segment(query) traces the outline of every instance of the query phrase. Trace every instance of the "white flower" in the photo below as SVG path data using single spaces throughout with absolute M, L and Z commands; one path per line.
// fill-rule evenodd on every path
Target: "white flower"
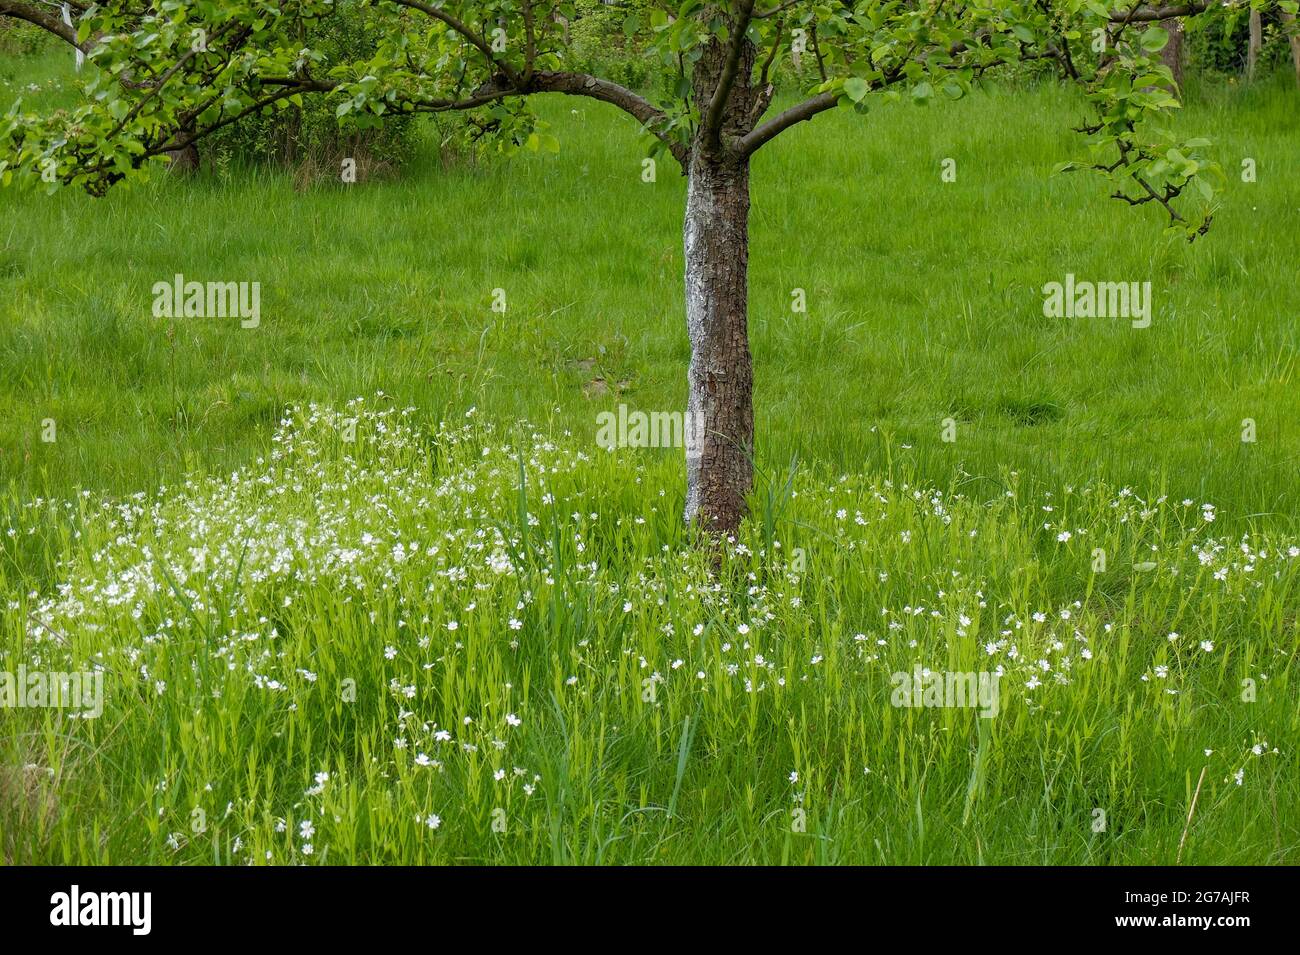
M 506 721 L 509 726 L 516 727 L 522 725 L 522 720 L 512 713 L 506 714 Z
M 424 824 L 429 828 L 435 830 L 439 828 L 442 822 L 439 816 L 435 814 L 429 814 L 424 820 Z
M 1205 652 L 1212 652 L 1214 648 L 1213 643 L 1208 640 L 1203 640 L 1200 644 L 1200 649 Z
M 307 840 L 311 839 L 315 832 L 315 829 L 310 820 L 303 820 L 300 824 L 300 838 Z

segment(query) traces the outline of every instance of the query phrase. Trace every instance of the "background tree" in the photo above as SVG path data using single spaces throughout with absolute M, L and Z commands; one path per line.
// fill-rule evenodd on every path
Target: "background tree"
M 1279 16 L 1288 40 L 1297 85 L 1300 85 L 1300 29 L 1294 13 L 1283 10 L 1279 10 Z
M 1180 92 L 1184 83 L 1185 65 L 1185 49 L 1183 24 L 1180 19 L 1175 18 L 1161 21 L 1160 25 L 1168 34 L 1168 40 L 1161 53 L 1161 62 L 1170 70 L 1172 79 Z
M 1262 46 L 1262 19 L 1260 11 L 1252 8 L 1249 13 L 1248 24 L 1248 41 L 1246 75 L 1248 81 L 1253 81 L 1256 75 L 1260 53 Z
M 298 105 L 309 95 L 328 96 L 339 119 L 364 130 L 395 114 L 462 112 L 478 131 L 507 148 L 559 148 L 526 105 L 536 94 L 553 93 L 597 99 L 632 114 L 651 138 L 652 156 L 676 163 L 688 180 L 684 225 L 686 319 L 691 348 L 687 405 L 704 422 L 704 434 L 688 453 L 686 520 L 713 532 L 730 532 L 740 524 L 753 480 L 753 375 L 746 328 L 749 188 L 753 156 L 784 132 L 836 107 L 864 113 L 878 100 L 961 99 L 987 72 L 1030 60 L 1051 62 L 1080 87 L 1092 117 L 1078 127 L 1087 140 L 1087 156 L 1060 169 L 1089 168 L 1110 179 L 1114 196 L 1130 205 L 1157 205 L 1177 233 L 1193 238 L 1207 229 L 1214 192 L 1203 138 L 1181 142 L 1157 120 L 1177 104 L 1171 72 L 1160 60 L 1168 33 L 1157 24 L 1202 11 L 1204 1 L 1158 6 L 1102 0 L 844 0 L 690 0 L 671 6 L 655 2 L 628 15 L 622 26 L 677 77 L 670 94 L 655 102 L 616 81 L 570 68 L 564 25 L 574 19 L 573 4 L 554 0 L 374 0 L 364 11 L 379 40 L 372 56 L 337 60 L 303 43 L 300 25 L 333 14 L 331 0 L 112 0 L 70 3 L 73 25 L 64 24 L 58 5 L 36 0 L 0 0 L 0 15 L 38 25 L 86 53 L 85 102 L 76 109 L 34 116 L 16 104 L 0 124 L 0 180 L 55 188 L 70 183 L 99 196 L 114 183 L 143 174 L 164 155 L 255 113 Z M 784 61 L 798 57 L 809 80 L 803 88 L 786 88 Z

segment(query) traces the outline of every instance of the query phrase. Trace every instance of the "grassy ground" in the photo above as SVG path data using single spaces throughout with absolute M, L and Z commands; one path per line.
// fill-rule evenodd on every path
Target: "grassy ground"
M 1227 519 L 1263 512 L 1290 521 L 1300 500 L 1300 389 L 1295 388 L 1299 301 L 1291 237 L 1300 207 L 1300 181 L 1290 174 L 1297 128 L 1294 92 L 1281 85 L 1255 94 L 1211 93 L 1183 122 L 1213 134 L 1228 172 L 1255 158 L 1258 182 L 1231 182 L 1210 238 L 1193 246 L 1161 239 L 1159 218 L 1108 199 L 1098 181 L 1047 173 L 1076 146 L 1077 104 L 1062 91 L 996 93 L 938 109 L 882 108 L 863 118 L 832 114 L 795 130 L 757 158 L 754 179 L 751 316 L 761 456 L 784 464 L 794 451 L 837 468 L 878 468 L 905 443 L 920 472 L 942 483 L 958 467 L 981 479 L 1012 470 L 1047 487 L 1092 476 L 1216 501 Z M 257 453 L 286 404 L 385 392 L 436 417 L 472 403 L 497 416 L 546 415 L 571 426 L 594 430 L 594 413 L 621 400 L 651 409 L 682 407 L 687 348 L 682 311 L 680 228 L 684 183 L 665 164 L 654 185 L 641 182 L 642 143 L 621 113 L 568 100 L 549 105 L 564 152 L 445 171 L 430 160 L 396 182 L 296 192 L 285 177 L 168 183 L 106 198 L 0 195 L 1 382 L 0 475 L 28 494 L 52 494 L 77 485 L 134 491 L 200 468 L 227 469 Z M 151 285 L 178 272 L 192 278 L 262 282 L 262 326 L 246 331 L 233 322 L 153 320 Z M 1041 286 L 1071 272 L 1084 279 L 1152 281 L 1155 315 L 1151 329 L 1133 329 L 1121 319 L 1044 319 Z M 40 422 L 48 416 L 60 426 L 57 443 L 40 442 Z M 807 290 L 808 314 L 791 313 L 791 289 Z M 957 159 L 957 183 L 940 183 L 940 161 Z M 960 421 L 955 444 L 940 441 L 942 419 Z M 612 392 L 589 400 L 583 389 L 599 376 Z M 504 317 L 488 308 L 496 287 L 508 293 Z M 1257 421 L 1258 442 L 1241 442 L 1242 419 Z
M 681 544 L 681 463 L 668 452 L 597 452 L 594 415 L 619 403 L 667 411 L 685 403 L 680 233 L 683 184 L 665 165 L 645 184 L 634 124 L 599 106 L 547 103 L 563 153 L 447 168 L 428 157 L 396 181 L 295 190 L 289 177 L 233 171 L 90 198 L 0 195 L 0 486 L 7 487 L 0 583 L 9 594 L 4 663 L 106 667 L 106 716 L 73 724 L 38 710 L 6 710 L 0 824 L 5 859 L 54 861 L 614 861 L 1173 862 L 1198 780 L 1202 787 L 1183 862 L 1296 862 L 1295 525 L 1300 427 L 1295 320 L 1296 94 L 1278 87 L 1196 91 L 1182 124 L 1212 134 L 1228 172 L 1256 159 L 1258 182 L 1233 177 L 1210 236 L 1194 245 L 1161 239 L 1158 219 L 1105 198 L 1098 182 L 1046 173 L 1075 147 L 1076 101 L 1057 89 L 997 91 L 936 109 L 880 108 L 864 118 L 827 115 L 781 139 L 755 162 L 751 302 L 761 483 L 757 521 L 717 590 Z M 1065 276 L 1153 282 L 1154 323 L 1044 319 L 1040 287 Z M 1001 714 L 890 707 L 890 674 L 912 668 L 1004 671 Z M 262 283 L 262 322 L 152 319 L 152 284 L 173 276 Z M 275 432 L 288 407 L 382 393 L 364 407 L 415 407 L 403 426 L 365 415 L 358 445 L 341 445 L 329 410 Z M 12 90 L 65 69 L 53 60 L 7 67 Z M 427 437 L 438 419 L 460 422 L 473 406 L 471 433 Z M 777 476 L 795 453 L 808 464 L 786 497 Z M 512 423 L 523 417 L 557 444 L 550 450 Z M 794 287 L 808 291 L 808 314 L 789 311 Z M 957 159 L 957 182 L 940 182 L 940 161 Z M 504 316 L 488 307 L 496 287 L 508 294 Z M 958 419 L 956 443 L 939 438 L 946 417 Z M 1258 441 L 1241 441 L 1242 419 L 1256 420 Z M 142 495 L 103 507 L 98 492 Z
M 587 442 L 469 419 L 433 434 L 371 401 L 289 417 L 272 458 L 233 475 L 193 482 L 158 499 L 63 505 L 67 585 L 56 594 L 17 603 L 8 623 L 27 632 L 8 660 L 62 673 L 92 663 L 105 673 L 102 717 L 60 721 L 48 710 L 16 709 L 0 762 L 6 773 L 0 841 L 9 860 L 107 862 L 479 862 L 1294 863 L 1298 831 L 1294 650 L 1300 547 L 1269 539 L 1221 540 L 1206 509 L 1089 487 L 1038 499 L 1012 489 L 991 502 L 875 477 L 796 478 L 788 493 L 766 502 L 716 582 L 681 535 L 674 458 L 635 450 L 593 455 Z M 997 692 L 963 707 L 899 706 L 897 675 L 916 671 L 998 674 Z M 349 419 L 358 419 L 355 442 L 340 440 Z

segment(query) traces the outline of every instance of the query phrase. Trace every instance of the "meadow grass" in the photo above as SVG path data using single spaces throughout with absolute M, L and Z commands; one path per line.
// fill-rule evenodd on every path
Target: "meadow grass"
M 8 668 L 104 672 L 104 714 L 97 719 L 59 718 L 57 710 L 14 709 L 7 718 L 0 842 L 9 861 L 198 863 L 1256 863 L 1296 861 L 1297 803 L 1293 669 L 1300 546 L 1263 537 L 1241 542 L 1216 535 L 1212 509 L 1088 485 L 1035 500 L 1013 485 L 988 500 L 881 476 L 792 476 L 728 551 L 718 576 L 681 530 L 676 454 L 632 449 L 594 453 L 584 438 L 468 418 L 431 433 L 381 401 L 356 401 L 341 409 L 314 407 L 286 417 L 269 456 L 224 478 L 194 479 L 165 493 L 52 504 L 68 529 L 59 591 L 17 600 L 6 615 Z M 997 673 L 998 696 L 965 706 L 902 706 L 896 673 Z
M 2 711 L 0 849 L 6 862 L 1174 862 L 1199 782 L 1183 863 L 1295 863 L 1300 786 L 1295 753 L 1297 398 L 1294 244 L 1300 189 L 1294 177 L 1295 92 L 1281 86 L 1193 90 L 1179 126 L 1211 133 L 1230 180 L 1211 235 L 1192 245 L 1162 237 L 1158 218 L 1107 199 L 1096 180 L 1047 173 L 1075 149 L 1079 102 L 1055 87 L 993 89 L 961 103 L 824 116 L 781 139 L 755 161 L 750 290 L 760 477 L 751 521 L 715 580 L 679 526 L 684 484 L 680 453 L 595 448 L 595 413 L 613 408 L 680 409 L 686 395 L 680 237 L 683 183 L 665 162 L 645 184 L 635 124 L 605 107 L 545 101 L 562 153 L 443 165 L 430 152 L 394 180 L 295 189 L 290 175 L 228 168 L 90 198 L 0 193 L 0 586 L 6 594 L 2 668 L 102 666 L 106 712 L 95 721 L 24 708 Z M 1043 318 L 1041 286 L 1065 276 L 1154 283 L 1154 323 Z M 153 319 L 151 285 L 179 272 L 192 279 L 261 281 L 263 322 Z M 891 676 L 919 665 L 937 671 L 1001 670 L 1000 712 L 891 706 Z M 61 78 L 67 65 L 49 58 L 9 65 L 11 89 Z M 1257 183 L 1233 175 L 1244 157 L 1257 161 Z M 940 182 L 940 160 L 957 159 L 957 182 Z M 792 289 L 807 290 L 808 314 L 790 311 Z M 492 289 L 506 289 L 507 313 L 491 312 Z M 338 439 L 348 419 L 360 420 L 356 444 Z M 1241 441 L 1242 419 L 1256 420 L 1257 442 Z

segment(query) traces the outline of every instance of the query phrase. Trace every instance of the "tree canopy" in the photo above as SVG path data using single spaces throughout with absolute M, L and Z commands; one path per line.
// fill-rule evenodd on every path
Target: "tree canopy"
M 477 129 L 506 148 L 555 149 L 559 145 L 528 106 L 531 95 L 548 92 L 587 97 L 615 105 L 640 121 L 654 150 L 669 153 L 685 166 L 694 143 L 746 158 L 785 130 L 837 106 L 866 113 L 877 99 L 960 99 L 986 73 L 1009 64 L 1048 60 L 1083 89 L 1093 115 L 1079 127 L 1087 147 L 1061 169 L 1091 168 L 1112 180 L 1113 194 L 1129 203 L 1160 205 L 1174 226 L 1193 238 L 1209 225 L 1217 170 L 1202 138 L 1181 139 L 1165 126 L 1166 113 L 1178 106 L 1173 77 L 1158 56 L 1168 37 L 1158 22 L 1205 10 L 1207 1 L 1158 6 L 1102 0 L 743 0 L 656 2 L 629 14 L 622 25 L 678 76 L 674 90 L 656 101 L 602 77 L 569 70 L 563 23 L 574 15 L 573 4 L 554 0 L 375 0 L 361 4 L 381 40 L 371 58 L 339 62 L 304 44 L 303 23 L 333 14 L 334 0 L 110 0 L 60 5 L 34 0 L 0 0 L 0 15 L 34 23 L 77 47 L 86 56 L 85 102 L 72 109 L 36 115 L 16 103 L 0 123 L 0 179 L 56 188 L 67 183 L 100 195 L 113 183 L 140 175 L 167 154 L 256 111 L 282 109 L 311 94 L 330 97 L 340 121 L 365 128 L 393 113 L 464 112 Z M 716 82 L 694 82 L 696 66 L 709 57 L 719 58 Z M 781 66 L 792 57 L 807 67 L 797 73 Z M 1282 0 L 1280 8 L 1294 12 L 1295 0 Z M 800 90 L 791 76 L 811 77 Z

